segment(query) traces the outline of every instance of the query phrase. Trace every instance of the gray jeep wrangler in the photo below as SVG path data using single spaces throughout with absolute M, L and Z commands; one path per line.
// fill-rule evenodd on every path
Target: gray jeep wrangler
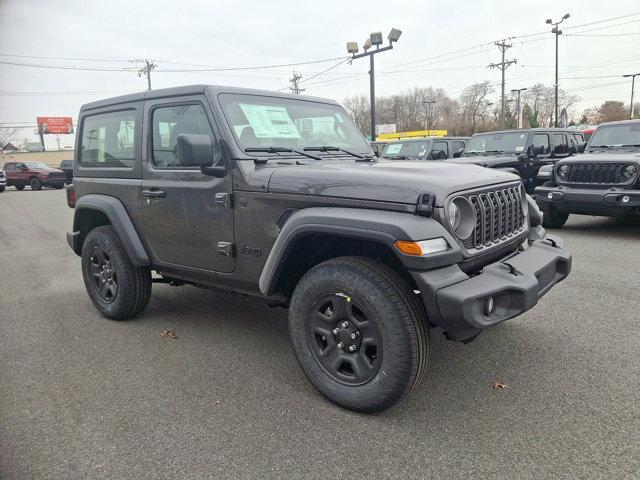
M 68 204 L 75 207 L 73 229 L 67 236 L 69 245 L 79 256 L 86 289 L 97 310 L 110 319 L 126 320 L 142 312 L 150 298 L 152 283 L 185 284 L 253 296 L 289 309 L 289 328 L 294 352 L 306 376 L 330 401 L 360 412 L 377 412 L 392 406 L 410 391 L 426 368 L 429 349 L 428 329 L 438 327 L 451 340 L 469 342 L 485 328 L 530 310 L 546 292 L 570 273 L 571 255 L 559 238 L 544 233 L 540 212 L 516 175 L 472 165 L 465 166 L 436 162 L 378 160 L 344 109 L 334 101 L 262 91 L 210 86 L 191 86 L 146 92 L 87 104 L 80 110 L 73 184 L 67 188 Z

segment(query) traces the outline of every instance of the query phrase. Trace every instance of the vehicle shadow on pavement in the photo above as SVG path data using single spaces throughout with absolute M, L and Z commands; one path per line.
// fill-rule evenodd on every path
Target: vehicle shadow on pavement
M 238 380 L 243 383 L 252 383 L 256 370 L 261 370 L 270 381 L 279 383 L 266 387 L 282 392 L 282 401 L 298 403 L 298 409 L 312 403 L 314 408 L 333 411 L 332 415 L 349 417 L 357 414 L 330 404 L 313 388 L 297 365 L 289 340 L 286 309 L 270 308 L 253 299 L 186 287 L 175 288 L 164 286 L 156 287 L 148 308 L 137 322 L 159 324 L 154 330 L 174 329 L 180 343 L 201 342 L 210 343 L 212 353 L 222 365 L 240 361 L 254 373 Z M 470 414 L 479 402 L 491 402 L 497 397 L 510 394 L 493 389 L 493 384 L 507 382 L 512 378 L 531 370 L 531 359 L 547 355 L 556 356 L 562 352 L 550 352 L 549 343 L 528 335 L 524 324 L 505 324 L 486 331 L 475 341 L 467 345 L 446 340 L 438 328 L 431 331 L 430 364 L 422 380 L 405 400 L 390 410 L 370 417 L 394 419 L 403 423 L 414 417 Z M 229 355 L 225 360 L 219 355 Z
M 547 229 L 550 233 L 562 236 L 565 233 L 575 233 L 579 234 L 583 233 L 598 237 L 617 237 L 623 239 L 630 239 L 640 237 L 640 216 L 627 218 L 619 218 L 595 217 L 572 215 L 566 225 L 561 229 Z

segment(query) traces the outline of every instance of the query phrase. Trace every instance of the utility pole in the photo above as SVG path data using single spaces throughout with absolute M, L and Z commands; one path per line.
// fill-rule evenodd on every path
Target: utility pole
M 634 115 L 634 91 L 635 77 L 640 75 L 640 73 L 635 73 L 637 74 L 627 74 L 622 76 L 625 78 L 631 77 L 632 79 L 631 93 L 630 110 L 630 118 L 633 119 Z
M 512 44 L 507 44 L 504 40 L 495 43 L 496 47 L 497 45 L 501 52 L 502 61 L 499 63 L 493 63 L 487 66 L 490 68 L 499 68 L 501 71 L 501 116 L 500 118 L 502 127 L 505 128 L 505 70 L 512 64 L 517 63 L 517 60 L 505 60 L 505 54 L 507 49 L 512 47 Z
M 518 129 L 522 128 L 522 124 L 521 105 L 520 101 L 521 97 L 521 92 L 527 90 L 527 88 L 522 88 L 518 89 L 512 89 L 511 92 L 513 93 L 517 92 L 516 110 L 517 127 Z
M 302 75 L 298 73 L 294 72 L 293 73 L 293 77 L 289 80 L 292 85 L 291 85 L 290 89 L 292 93 L 298 95 L 305 91 L 305 89 L 300 88 L 299 83 L 299 82 L 302 77 Z
M 427 101 L 422 101 L 422 103 L 425 107 L 426 114 L 427 118 L 427 129 L 429 133 L 432 130 L 433 110 L 434 105 L 437 103 L 437 100 L 429 100 Z
M 388 46 L 382 47 L 383 41 L 383 37 L 381 32 L 372 32 L 363 45 L 364 53 L 358 54 L 359 48 L 357 42 L 347 42 L 347 50 L 351 57 L 351 61 L 368 56 L 370 59 L 370 68 L 369 72 L 370 80 L 370 98 L 371 120 L 371 140 L 375 142 L 376 138 L 375 124 L 376 126 L 375 113 L 375 83 L 374 60 L 374 55 L 386 51 L 393 49 L 393 43 L 397 42 L 401 35 L 402 31 L 393 27 L 387 37 L 389 43 Z M 375 50 L 371 48 L 375 46 Z M 367 50 L 372 49 L 371 52 Z
M 558 42 L 559 36 L 563 33 L 558 27 L 562 22 L 570 17 L 569 12 L 563 16 L 561 20 L 557 22 L 553 22 L 552 19 L 547 19 L 545 24 L 553 24 L 554 28 L 550 32 L 555 34 L 555 113 L 554 124 L 556 128 L 559 126 L 558 119 L 558 92 L 559 88 L 558 69 Z
M 145 65 L 138 69 L 138 76 L 140 77 L 144 75 L 147 79 L 148 86 L 148 90 L 152 90 L 151 83 L 151 72 L 157 67 L 157 63 L 153 60 L 145 59 L 135 59 L 130 61 L 130 63 L 139 64 L 143 63 Z

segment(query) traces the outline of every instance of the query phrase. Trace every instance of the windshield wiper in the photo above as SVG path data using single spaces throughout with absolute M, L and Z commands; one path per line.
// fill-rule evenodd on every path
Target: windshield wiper
M 407 160 L 412 159 L 412 158 L 406 155 L 394 155 L 384 156 L 384 154 L 382 158 L 391 159 Z
M 510 153 L 500 150 L 487 150 L 483 153 L 496 153 L 504 155 L 508 155 Z
M 355 157 L 362 160 L 370 160 L 374 158 L 373 156 L 367 156 L 356 153 L 339 147 L 331 146 L 314 146 L 312 147 L 306 147 L 302 149 L 305 151 L 311 151 L 332 152 L 330 151 L 342 152 Z
M 286 147 L 279 147 L 272 146 L 268 147 L 249 147 L 244 149 L 244 152 L 249 153 L 255 152 L 270 153 L 294 153 L 310 158 L 317 160 L 321 160 L 323 159 L 319 156 L 307 153 L 303 151 L 298 150 Z

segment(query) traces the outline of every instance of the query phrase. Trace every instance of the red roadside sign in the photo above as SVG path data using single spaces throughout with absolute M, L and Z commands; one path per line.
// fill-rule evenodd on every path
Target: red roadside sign
M 74 133 L 72 117 L 37 117 L 38 132 L 42 134 L 69 134 Z

